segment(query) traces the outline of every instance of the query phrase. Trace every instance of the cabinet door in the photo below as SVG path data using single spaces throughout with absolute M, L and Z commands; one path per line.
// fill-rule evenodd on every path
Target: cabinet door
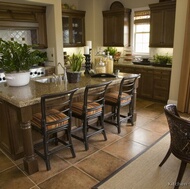
M 46 23 L 46 17 L 45 13 L 36 13 L 36 18 L 39 25 L 39 27 L 37 31 L 38 41 L 38 43 L 39 47 L 43 48 L 47 48 L 47 38 Z
M 84 23 L 84 19 L 82 18 L 73 17 L 71 22 L 72 24 L 72 32 L 71 30 L 72 35 L 72 39 L 71 43 L 74 44 L 76 44 L 76 46 L 84 46 L 84 29 L 83 27 Z
M 114 42 L 114 17 L 112 15 L 108 15 L 104 17 L 103 20 L 103 31 L 104 29 L 103 36 L 103 40 L 104 46 L 113 46 Z
M 70 27 L 69 23 L 70 25 L 69 18 L 68 16 L 64 16 L 62 19 L 63 33 L 63 41 L 64 45 L 69 45 L 70 43 Z
M 150 30 L 150 45 L 151 47 L 158 46 L 162 46 L 163 41 L 162 37 L 163 33 L 163 28 L 164 16 L 164 12 L 162 11 L 152 11 L 151 13 Z
M 168 99 L 169 95 L 170 81 L 171 71 L 169 70 L 155 70 L 154 73 L 154 83 L 153 98 L 156 100 L 160 100 L 166 102 Z
M 176 2 L 174 1 L 167 1 L 169 2 L 158 3 L 149 5 L 150 7 L 151 12 L 150 29 L 150 47 L 173 47 L 174 33 L 175 18 Z
M 140 84 L 140 92 L 139 96 L 142 97 L 148 98 L 152 99 L 153 95 L 153 70 L 149 69 L 151 70 L 147 69 L 148 70 L 144 69 L 141 71 Z
M 168 10 L 164 12 L 164 22 L 163 29 L 164 37 L 163 35 L 164 46 L 169 47 L 173 47 L 174 34 L 175 20 L 175 9 L 168 9 Z
M 106 46 L 120 46 L 122 47 L 126 45 L 130 45 L 129 41 L 130 35 L 130 15 L 131 11 L 132 10 L 124 8 L 126 9 L 117 10 L 103 11 L 103 45 Z
M 0 124 L 1 122 L 0 127 L 0 147 L 6 151 L 10 152 L 11 150 L 10 144 L 9 133 L 8 135 L 9 131 L 9 126 L 7 114 L 7 110 L 5 105 L 3 101 L 0 100 Z
M 114 31 L 113 29 L 114 33 L 114 40 L 113 45 L 118 46 L 122 46 L 126 45 L 124 43 L 124 35 L 128 35 L 128 33 L 124 33 L 124 15 L 122 14 L 117 14 L 116 16 L 115 14 L 114 21 L 114 29 L 113 27 Z
M 69 10 L 66 10 L 62 11 L 62 18 L 63 36 L 63 46 L 66 47 L 81 47 L 85 45 L 85 11 Z

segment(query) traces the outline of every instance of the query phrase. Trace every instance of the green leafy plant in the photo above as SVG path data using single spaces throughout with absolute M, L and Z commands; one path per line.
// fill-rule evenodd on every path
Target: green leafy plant
M 69 60 L 71 70 L 74 72 L 79 72 L 81 69 L 84 58 L 84 56 L 80 53 L 77 54 L 73 53 L 72 55 L 68 57 L 68 62 Z
M 117 49 L 114 47 L 107 47 L 104 51 L 106 54 L 107 55 L 109 51 L 109 55 L 112 55 L 114 58 L 114 56 L 117 52 Z
M 157 54 L 153 56 L 154 60 L 155 63 L 162 64 L 172 64 L 172 56 L 167 55 L 169 54 L 163 55 L 159 55 Z
M 0 42 L 0 68 L 1 68 L 7 73 L 24 71 L 28 71 L 31 67 L 33 65 L 37 64 L 46 60 L 47 59 L 47 55 L 45 53 L 38 50 L 33 50 L 31 45 L 23 44 L 21 44 L 15 41 L 5 41 L 1 39 Z

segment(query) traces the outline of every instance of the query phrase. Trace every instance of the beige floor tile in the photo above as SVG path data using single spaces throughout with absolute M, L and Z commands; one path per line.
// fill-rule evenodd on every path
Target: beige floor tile
M 24 175 L 15 165 L 15 167 L 8 169 L 0 174 L 0 188 L 3 189 L 30 189 L 33 185 L 34 187 L 34 183 L 30 182 L 32 181 L 25 176 L 27 175 Z
M 138 154 L 145 150 L 147 147 L 143 145 L 133 141 L 129 140 L 125 138 L 123 138 L 103 149 L 102 150 L 107 152 L 117 157 L 126 161 L 127 161 L 134 157 Z
M 161 115 L 156 118 L 156 120 L 158 120 L 166 124 L 167 124 L 167 120 L 165 114 L 163 112 Z
M 162 136 L 162 134 L 161 134 L 147 130 L 148 129 L 139 128 L 133 132 L 125 137 L 123 138 L 127 138 L 126 139 L 134 141 L 146 146 L 149 146 Z
M 164 104 L 162 103 L 154 103 L 144 108 L 139 109 L 138 111 L 138 115 L 151 118 L 156 118 L 162 114 L 164 110 Z
M 75 165 L 79 168 L 96 179 L 100 181 L 106 177 L 111 173 L 117 169 L 125 163 L 126 162 L 113 156 L 103 151 L 98 151 L 98 152 L 83 160 L 77 164 Z
M 160 121 L 157 119 L 155 119 L 155 120 L 143 125 L 141 128 L 142 128 L 155 132 L 162 134 L 164 134 L 169 131 L 169 128 L 167 123 L 165 122 Z
M 4 171 L 4 170 L 9 168 L 15 166 L 13 162 L 0 150 L 0 172 Z
M 85 174 L 85 173 L 74 167 L 70 167 L 70 168 L 62 172 L 58 175 L 55 176 L 41 184 L 38 186 L 42 189 L 63 189 L 89 189 L 98 182 L 94 179 Z
M 93 136 L 89 138 L 89 144 L 93 145 L 94 146 L 99 149 L 100 149 L 114 142 L 115 141 L 116 141 L 121 138 L 119 135 L 110 133 L 108 132 L 106 132 L 107 140 L 105 141 L 103 136 L 102 134 L 98 134 Z
M 136 105 L 136 109 L 138 110 L 142 108 L 144 108 L 154 103 L 155 103 L 155 102 L 143 99 L 137 98 Z
M 130 133 L 136 129 L 138 128 L 135 127 L 135 123 L 132 127 L 131 123 L 128 123 L 124 122 L 122 123 L 121 124 L 121 131 L 119 135 L 118 132 L 118 131 L 116 126 L 106 123 L 105 124 L 105 130 L 111 133 L 116 134 L 119 136 L 123 137 L 124 136 Z
M 61 159 L 55 155 L 54 154 L 51 158 L 50 162 L 51 166 L 51 170 L 47 171 L 46 169 L 45 162 L 41 159 L 43 158 L 37 157 L 39 168 L 39 172 L 35 173 L 31 175 L 29 175 L 30 179 L 31 179 L 37 184 L 38 184 L 45 181 L 46 180 L 57 174 L 70 166 L 70 164 L 66 162 L 67 161 Z M 21 167 L 23 170 L 23 165 Z
M 150 117 L 139 115 L 138 114 L 137 119 L 135 123 L 135 126 L 139 127 L 143 126 L 143 125 L 148 123 L 154 120 L 155 119 Z
M 67 149 L 63 151 L 58 152 L 57 155 L 58 156 L 63 159 L 64 159 L 70 163 L 73 164 L 77 162 L 78 162 L 84 158 L 85 158 L 98 150 L 98 148 L 97 148 L 92 145 L 90 145 L 89 150 L 86 151 L 84 146 L 83 142 L 80 141 L 76 139 L 72 139 L 74 147 L 75 153 L 76 153 L 76 157 L 74 158 L 71 157 L 71 154 L 69 149 Z

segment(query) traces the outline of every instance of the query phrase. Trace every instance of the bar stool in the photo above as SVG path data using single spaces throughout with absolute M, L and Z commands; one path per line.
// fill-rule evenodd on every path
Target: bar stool
M 72 90 L 55 94 L 47 94 L 42 96 L 41 99 L 41 112 L 37 113 L 33 115 L 33 119 L 31 121 L 32 128 L 34 129 L 42 135 L 43 139 L 39 142 L 35 144 L 34 145 L 34 152 L 37 154 L 45 161 L 47 170 L 51 170 L 50 161 L 50 156 L 59 151 L 65 148 L 69 148 L 73 157 L 76 157 L 71 138 L 71 124 L 72 112 L 71 110 L 72 98 L 77 88 Z M 65 133 L 64 137 L 60 135 Z
M 83 142 L 85 146 L 85 150 L 89 149 L 88 141 L 89 137 L 90 137 L 99 133 L 102 133 L 104 137 L 104 140 L 107 140 L 106 134 L 104 128 L 104 108 L 105 100 L 104 98 L 106 90 L 111 81 L 99 84 L 92 85 L 88 85 L 85 87 L 84 96 L 84 100 L 80 102 L 74 102 L 72 105 L 72 113 L 73 117 L 74 117 L 81 120 L 82 121 L 82 125 L 71 131 L 71 136 Z M 94 119 L 96 124 L 93 124 L 92 123 Z
M 136 80 L 140 75 L 136 76 L 128 77 L 123 77 L 120 83 L 119 90 L 120 91 L 115 91 L 106 93 L 105 98 L 105 104 L 109 106 L 111 106 L 111 110 L 109 111 L 105 117 L 104 121 L 111 124 L 116 126 L 119 134 L 121 131 L 120 126 L 122 122 L 127 120 L 131 122 L 132 126 L 134 124 L 133 121 L 133 117 L 134 111 L 133 107 L 134 103 L 134 96 L 135 86 Z M 121 108 L 125 106 L 128 106 L 128 110 L 125 115 L 120 113 L 121 112 Z

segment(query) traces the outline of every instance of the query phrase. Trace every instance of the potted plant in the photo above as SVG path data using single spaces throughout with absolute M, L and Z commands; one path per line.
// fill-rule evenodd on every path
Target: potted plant
M 167 55 L 169 54 L 163 55 L 159 55 L 157 54 L 153 56 L 154 60 L 154 61 L 155 64 L 168 65 L 166 64 L 171 65 L 172 63 L 172 56 Z
M 80 81 L 81 71 L 80 73 L 82 65 L 82 64 L 84 60 L 84 56 L 80 53 L 77 54 L 73 53 L 72 55 L 68 57 L 68 61 L 70 64 L 70 69 L 71 70 L 67 71 L 67 78 L 69 83 L 75 83 Z
M 41 56 L 42 51 L 41 53 L 39 50 L 33 50 L 31 45 L 23 44 L 21 44 L 15 41 L 5 41 L 1 39 L 0 40 L 0 68 L 2 68 L 5 72 L 5 76 L 6 80 L 10 87 L 11 86 L 22 86 L 28 84 L 30 80 L 30 74 L 29 70 L 31 66 L 39 63 L 44 61 L 45 60 L 43 56 Z
M 104 51 L 107 56 L 108 54 L 111 55 L 114 60 L 114 61 L 118 61 L 120 57 L 121 53 L 117 51 L 117 48 L 113 47 L 107 47 Z

